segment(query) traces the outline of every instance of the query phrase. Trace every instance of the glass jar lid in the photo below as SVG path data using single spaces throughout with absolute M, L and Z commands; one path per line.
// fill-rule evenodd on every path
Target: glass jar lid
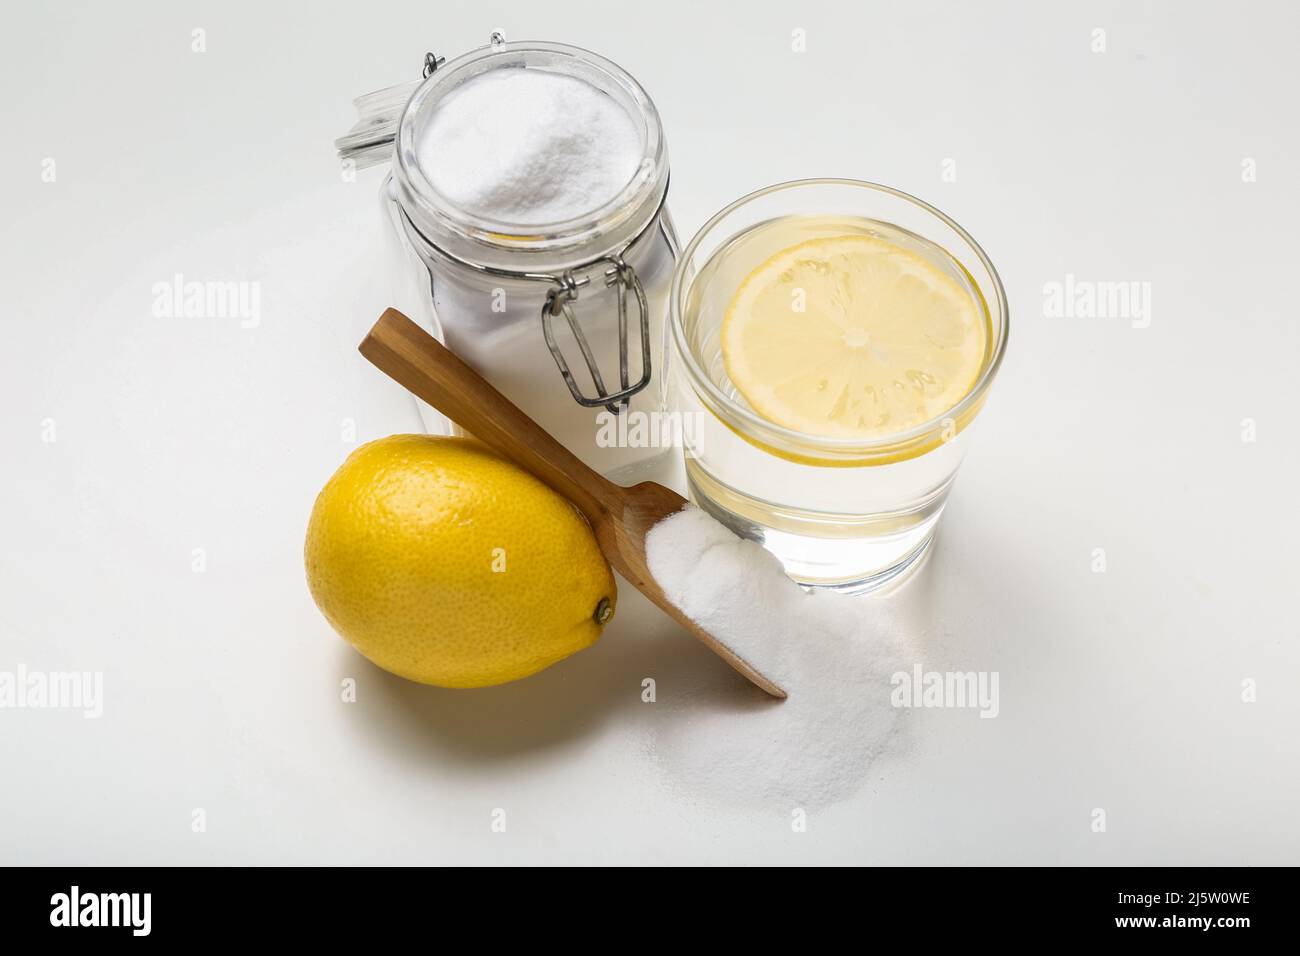
M 668 183 L 667 148 L 658 112 L 641 86 L 617 65 L 591 52 L 562 44 L 530 41 L 494 43 L 436 67 L 412 95 L 397 125 L 393 173 L 396 198 L 414 227 L 434 245 L 458 257 L 495 267 L 554 272 L 620 249 L 644 229 L 659 209 Z M 635 128 L 638 157 L 629 179 L 615 194 L 595 201 L 591 209 L 555 222 L 523 224 L 474 212 L 439 190 L 434 166 L 439 160 L 437 141 L 430 141 L 429 132 L 441 104 L 471 81 L 498 71 L 529 71 L 577 79 L 612 100 Z

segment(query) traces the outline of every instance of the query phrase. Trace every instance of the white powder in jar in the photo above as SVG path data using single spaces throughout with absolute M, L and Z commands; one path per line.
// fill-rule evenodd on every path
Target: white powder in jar
M 646 537 L 649 570 L 666 594 L 686 615 L 784 689 L 789 697 L 780 702 L 755 689 L 751 700 L 741 708 L 720 707 L 703 698 L 708 692 L 688 689 L 679 697 L 660 693 L 659 706 L 668 705 L 654 736 L 653 754 L 681 788 L 725 802 L 743 801 L 788 814 L 792 807 L 819 808 L 852 795 L 863 783 L 873 759 L 891 746 L 901 712 L 891 704 L 891 676 L 910 667 L 908 649 L 884 604 L 877 599 L 803 590 L 786 576 L 777 558 L 753 542 L 742 540 L 700 509 L 691 506 L 659 522 Z
M 632 117 L 616 100 L 583 79 L 535 68 L 497 68 L 466 81 L 438 103 L 418 142 L 422 164 L 434 189 L 470 214 L 511 224 L 532 225 L 560 222 L 594 211 L 615 197 L 631 180 L 643 155 L 642 137 Z

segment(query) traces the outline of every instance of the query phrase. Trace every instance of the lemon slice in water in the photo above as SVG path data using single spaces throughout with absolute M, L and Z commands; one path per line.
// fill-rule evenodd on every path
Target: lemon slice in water
M 805 241 L 776 253 L 746 277 L 730 302 L 722 325 L 721 346 L 726 371 L 739 392 L 757 413 L 775 423 L 807 434 L 838 438 L 878 438 L 906 431 L 938 417 L 961 401 L 975 384 L 983 364 L 988 334 L 983 310 L 969 290 L 919 254 L 875 235 L 855 234 Z

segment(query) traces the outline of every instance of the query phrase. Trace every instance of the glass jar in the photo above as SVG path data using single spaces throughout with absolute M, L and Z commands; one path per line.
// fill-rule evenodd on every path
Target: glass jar
M 788 574 L 801 584 L 854 592 L 879 586 L 914 565 L 931 540 L 967 445 L 970 430 L 997 372 L 1006 347 L 1009 317 L 1002 283 L 984 251 L 962 227 L 931 205 L 890 187 L 850 180 L 806 180 L 775 185 L 742 198 L 715 215 L 685 248 L 673 284 L 670 320 L 674 346 L 669 402 L 694 426 L 683 430 L 690 498 L 740 535 L 757 541 L 780 558 Z M 721 328 L 727 307 L 737 288 L 756 267 L 796 241 L 841 235 L 858 230 L 928 244 L 945 252 L 953 279 L 965 287 L 983 314 L 988 334 L 978 377 L 963 398 L 939 417 L 903 432 L 876 439 L 836 438 L 802 433 L 767 420 L 751 408 L 728 377 L 721 349 Z
M 628 440 L 654 431 L 629 427 L 629 419 L 655 419 L 664 408 L 665 317 L 678 244 L 665 203 L 669 177 L 667 149 L 660 117 L 647 94 L 631 76 L 610 61 L 577 47 L 545 42 L 508 43 L 495 33 L 489 45 L 448 62 L 429 54 L 422 83 L 376 93 L 356 101 L 361 119 L 350 135 L 338 141 L 340 155 L 360 165 L 393 159 L 380 196 L 390 225 L 394 305 L 432 333 L 591 467 L 611 477 L 629 479 L 669 449 L 651 441 Z M 461 208 L 433 187 L 428 168 L 438 159 L 423 135 L 440 102 L 461 85 L 491 70 L 541 70 L 583 80 L 608 96 L 626 112 L 640 136 L 641 157 L 631 180 L 611 200 L 569 221 L 524 225 L 487 219 Z M 420 402 L 425 427 L 436 434 L 453 430 L 436 411 Z

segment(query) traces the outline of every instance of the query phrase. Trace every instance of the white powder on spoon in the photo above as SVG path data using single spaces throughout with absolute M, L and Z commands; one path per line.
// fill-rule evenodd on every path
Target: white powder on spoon
M 864 781 L 872 759 L 889 746 L 901 712 L 890 704 L 892 674 L 907 669 L 907 648 L 882 603 L 868 598 L 804 591 L 785 575 L 778 560 L 758 545 L 741 539 L 700 509 L 691 506 L 659 522 L 646 537 L 649 570 L 667 595 L 685 614 L 788 692 L 786 701 L 773 700 L 756 689 L 738 706 L 720 706 L 699 692 L 686 699 L 661 696 L 662 703 L 683 705 L 656 733 L 654 755 L 681 785 L 724 801 L 748 801 L 786 813 L 793 807 L 819 808 L 851 795 Z
M 641 135 L 628 112 L 610 96 L 582 79 L 535 68 L 500 68 L 473 77 L 439 101 L 417 144 L 432 187 L 465 211 L 509 224 L 532 225 L 561 222 L 593 211 L 615 197 L 631 180 L 642 157 Z

